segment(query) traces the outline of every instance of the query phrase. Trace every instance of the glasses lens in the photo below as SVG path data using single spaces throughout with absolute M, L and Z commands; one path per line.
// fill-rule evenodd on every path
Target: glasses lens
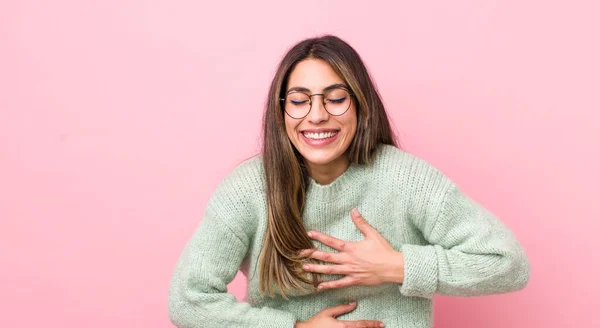
M 349 93 L 344 89 L 333 89 L 328 92 L 325 96 L 325 105 L 328 112 L 332 115 L 341 115 L 345 113 L 350 106 L 351 100 Z
M 304 93 L 298 92 L 292 92 L 286 96 L 285 101 L 284 108 L 287 114 L 295 118 L 301 118 L 307 115 L 311 107 L 310 102 L 310 97 Z

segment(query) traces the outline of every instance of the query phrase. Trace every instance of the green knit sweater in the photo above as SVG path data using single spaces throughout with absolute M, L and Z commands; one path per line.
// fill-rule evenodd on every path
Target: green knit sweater
M 455 296 L 478 296 L 511 292 L 523 289 L 529 280 L 530 266 L 524 250 L 514 235 L 498 218 L 467 196 L 446 176 L 422 159 L 389 145 L 380 145 L 372 165 L 351 164 L 347 170 L 330 184 L 321 185 L 310 179 L 303 216 L 305 227 L 349 241 L 360 241 L 363 237 L 350 218 L 351 209 L 356 207 L 369 224 L 381 233 L 396 250 L 403 252 L 405 263 L 404 282 L 400 284 L 388 283 L 376 286 L 357 286 L 321 291 L 308 295 L 294 294 L 288 301 L 280 297 L 261 297 L 259 293 L 259 257 L 267 224 L 265 182 L 261 154 L 239 164 L 219 185 L 207 204 L 203 218 L 184 248 L 173 273 L 168 298 L 169 318 L 174 325 L 181 328 L 215 327 L 242 328 L 254 327 L 292 328 L 296 321 L 305 321 L 325 308 L 353 300 L 357 301 L 358 308 L 337 318 L 343 320 L 381 320 L 388 328 L 431 327 L 433 320 L 433 298 L 435 294 Z M 247 277 L 247 293 L 242 303 L 225 289 L 239 270 Z M 334 250 L 314 240 L 315 248 L 330 252 Z M 324 275 L 323 280 L 338 279 L 342 276 Z

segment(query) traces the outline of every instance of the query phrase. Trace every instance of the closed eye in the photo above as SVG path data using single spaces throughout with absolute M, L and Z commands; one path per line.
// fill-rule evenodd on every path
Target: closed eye
M 346 99 L 346 97 L 342 98 L 336 99 L 327 99 L 328 102 L 337 103 L 341 103 L 345 101 Z
M 304 100 L 306 101 L 297 101 L 291 100 L 290 102 L 295 105 L 299 105 L 307 103 L 309 101 Z

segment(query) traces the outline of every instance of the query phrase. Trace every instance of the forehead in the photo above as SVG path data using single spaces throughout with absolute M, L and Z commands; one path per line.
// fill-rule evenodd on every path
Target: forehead
M 295 87 L 300 87 L 308 89 L 310 91 L 319 92 L 323 90 L 324 88 L 333 84 L 344 83 L 343 79 L 339 76 L 327 62 L 319 59 L 314 59 L 310 58 L 297 63 L 295 67 L 290 74 L 286 88 L 286 90 Z

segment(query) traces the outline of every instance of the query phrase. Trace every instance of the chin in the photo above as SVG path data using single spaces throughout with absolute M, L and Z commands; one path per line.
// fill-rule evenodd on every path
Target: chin
M 333 163 L 341 156 L 344 154 L 342 153 L 338 154 L 337 152 L 333 153 L 332 151 L 322 150 L 310 150 L 306 148 L 299 152 L 308 164 L 317 165 L 325 165 Z
M 306 156 L 303 155 L 303 156 L 305 160 L 308 164 L 317 165 L 326 165 L 332 162 L 333 162 L 334 159 L 330 157 L 325 157 L 327 158 L 322 157 Z

